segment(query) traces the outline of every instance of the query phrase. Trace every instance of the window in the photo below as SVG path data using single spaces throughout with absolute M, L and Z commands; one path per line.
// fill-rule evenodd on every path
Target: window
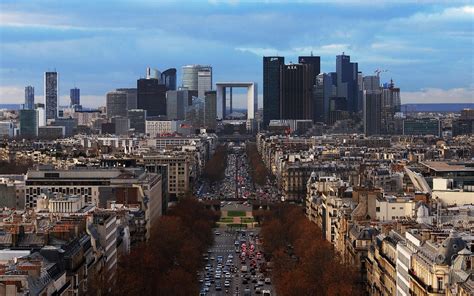
M 443 278 L 441 277 L 437 277 L 438 290 L 439 288 L 440 290 L 444 289 Z
M 376 212 L 380 212 L 380 207 L 376 207 Z

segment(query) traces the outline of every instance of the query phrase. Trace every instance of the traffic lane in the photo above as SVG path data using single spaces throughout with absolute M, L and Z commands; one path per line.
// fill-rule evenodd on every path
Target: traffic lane
M 215 235 L 215 244 L 211 249 L 212 253 L 211 254 L 214 259 L 215 260 L 211 260 L 214 271 L 214 277 L 215 275 L 215 271 L 218 265 L 217 258 L 218 256 L 222 256 L 223 258 L 222 266 L 225 267 L 227 258 L 232 253 L 234 257 L 233 262 L 235 259 L 233 252 L 235 252 L 234 245 L 234 236 L 226 232 L 219 235 Z M 228 278 L 231 286 L 227 288 L 228 293 L 225 292 L 226 288 L 224 285 L 226 279 L 225 277 L 225 273 L 222 272 L 222 276 L 221 279 L 215 279 L 215 283 L 211 287 L 209 295 L 232 295 L 232 292 L 235 288 L 235 284 L 234 277 Z M 222 289 L 221 291 L 216 291 L 215 288 L 217 282 L 220 282 Z

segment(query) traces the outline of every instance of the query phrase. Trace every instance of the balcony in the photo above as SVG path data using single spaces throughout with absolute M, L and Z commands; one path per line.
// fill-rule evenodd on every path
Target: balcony
M 435 289 L 430 285 L 425 284 L 422 279 L 418 277 L 413 269 L 409 269 L 409 272 L 410 276 L 419 287 L 424 290 L 424 292 L 428 293 L 431 295 L 445 295 L 445 289 Z

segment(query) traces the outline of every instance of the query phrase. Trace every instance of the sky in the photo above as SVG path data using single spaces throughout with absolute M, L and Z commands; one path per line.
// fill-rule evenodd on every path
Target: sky
M 83 105 L 93 107 L 105 104 L 105 92 L 122 87 L 136 87 L 136 80 L 144 75 L 147 66 L 163 70 L 173 67 L 178 69 L 178 84 L 181 84 L 181 66 L 188 64 L 208 64 L 213 66 L 214 81 L 256 81 L 259 85 L 259 93 L 262 94 L 262 57 L 266 55 L 284 55 L 286 62 L 296 62 L 298 55 L 321 55 L 321 71 L 334 72 L 336 56 L 344 52 L 359 64 L 359 70 L 368 75 L 373 75 L 376 69 L 387 70 L 381 74 L 382 83 L 391 79 L 401 88 L 402 103 L 474 103 L 474 6 L 472 1 L 450 1 L 408 0 L 389 1 L 375 0 L 289 1 L 236 1 L 209 1 L 93 0 L 44 0 L 40 1 L 2 0 L 0 4 L 0 103 L 23 103 L 25 85 L 35 86 L 36 101 L 41 103 L 43 96 L 43 72 L 54 69 L 59 72 L 60 105 L 69 104 L 69 88 L 77 87 L 81 89 L 81 101 Z M 241 99 L 234 103 L 239 108 L 246 103 Z

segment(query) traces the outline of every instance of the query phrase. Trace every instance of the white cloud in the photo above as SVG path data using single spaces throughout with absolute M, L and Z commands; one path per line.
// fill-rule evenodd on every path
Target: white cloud
M 0 86 L 0 103 L 3 104 L 16 104 L 23 103 L 24 101 L 24 87 L 14 86 Z
M 348 51 L 351 47 L 347 44 L 326 44 L 328 45 L 314 46 L 301 46 L 280 50 L 275 48 L 261 47 L 238 47 L 234 49 L 243 52 L 247 52 L 252 53 L 259 56 L 269 56 L 273 55 L 288 56 L 294 56 L 302 54 L 308 54 L 312 52 L 316 55 L 334 55 L 342 53 L 344 51 Z
M 454 88 L 450 89 L 430 88 L 421 89 L 420 91 L 415 91 L 411 92 L 407 91 L 401 91 L 401 97 L 402 103 L 474 103 L 474 87 L 470 87 L 466 88 Z

